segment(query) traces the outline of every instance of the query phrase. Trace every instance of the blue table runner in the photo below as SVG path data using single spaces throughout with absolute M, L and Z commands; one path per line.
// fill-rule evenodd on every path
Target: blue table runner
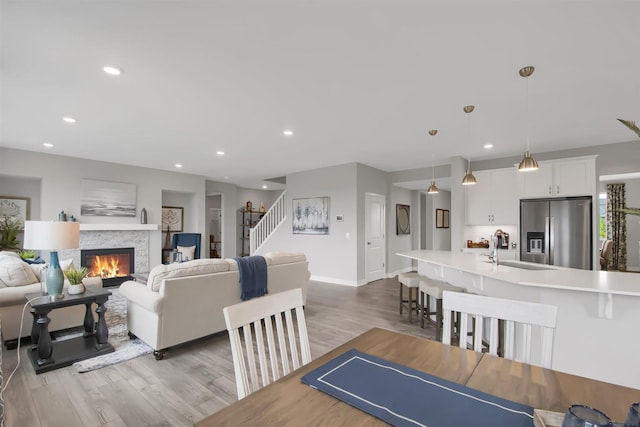
M 533 427 L 533 408 L 528 406 L 490 395 L 453 382 L 352 349 L 303 376 L 302 382 L 333 396 L 394 426 L 459 427 L 501 426 L 518 427 Z

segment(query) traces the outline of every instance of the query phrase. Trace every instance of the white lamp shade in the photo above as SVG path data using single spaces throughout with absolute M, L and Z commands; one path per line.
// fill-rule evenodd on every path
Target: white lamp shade
M 62 249 L 73 249 L 79 247 L 79 223 L 75 222 L 34 221 L 25 221 L 24 234 L 24 249 L 30 249 L 49 250 L 56 251 Z

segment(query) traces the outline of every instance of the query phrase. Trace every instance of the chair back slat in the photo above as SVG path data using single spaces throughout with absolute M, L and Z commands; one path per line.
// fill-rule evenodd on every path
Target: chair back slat
M 499 320 L 496 318 L 489 318 L 489 353 L 496 356 L 498 355 L 499 341 Z
M 510 359 L 519 359 L 526 363 L 531 363 L 533 333 L 532 326 L 540 329 L 541 341 L 539 345 L 540 353 L 540 364 L 544 367 L 551 368 L 553 337 L 557 319 L 557 307 L 549 305 L 489 297 L 465 293 L 443 291 L 443 309 L 445 320 L 456 313 L 461 313 L 460 336 L 460 347 L 466 347 L 466 339 L 468 332 L 468 325 L 467 314 L 474 317 L 474 351 L 482 351 L 483 339 L 488 339 L 490 354 L 497 355 L 501 340 L 503 356 Z M 451 340 L 450 328 L 445 328 L 444 333 L 443 343 L 450 344 Z M 504 330 L 501 335 L 499 330 L 500 320 L 504 320 Z M 489 328 L 485 335 L 484 331 L 485 318 Z
M 505 320 L 503 344 L 504 350 L 504 356 L 505 358 L 513 360 L 515 356 L 515 327 L 516 323 L 511 320 Z
M 478 352 L 482 352 L 482 341 L 484 334 L 484 316 L 472 316 L 474 320 L 473 343 L 473 347 L 474 351 Z
M 268 343 L 268 347 L 270 356 L 272 378 L 280 378 L 279 367 L 277 361 L 277 357 L 273 357 L 272 355 L 275 355 L 277 350 L 275 343 L 273 331 L 273 325 L 271 317 L 265 317 L 265 326 Z
M 275 316 L 278 340 L 280 352 L 280 357 L 283 371 L 283 375 L 287 375 L 290 371 L 289 361 L 287 355 L 286 351 L 286 347 L 285 334 L 281 315 Z
M 258 362 L 260 367 L 261 379 L 263 385 L 269 384 L 269 373 L 267 367 L 266 353 L 265 349 L 263 332 L 262 320 L 257 320 L 259 321 L 253 322 L 253 326 L 257 348 L 258 356 Z M 265 324 L 266 327 L 266 321 Z
M 276 380 L 297 368 L 311 361 L 311 356 L 304 314 L 302 291 L 298 288 L 288 291 L 257 298 L 224 308 L 223 312 L 229 333 L 238 393 L 238 398 L 241 399 Z M 295 310 L 295 320 L 290 311 Z M 244 332 L 240 335 L 240 328 Z
M 296 315 L 297 322 L 298 328 L 298 335 L 306 338 L 298 340 L 301 347 L 301 352 L 303 363 L 304 365 L 304 360 L 311 360 L 311 355 L 306 324 L 304 316 L 304 311 L 302 307 L 296 307 L 295 311 Z
M 531 357 L 531 347 L 532 333 L 532 329 L 530 324 L 523 324 L 522 327 L 523 328 L 522 335 L 523 337 L 521 341 L 521 353 L 523 356 L 522 362 L 526 363 L 530 363 Z
M 289 355 L 293 366 L 292 369 L 294 370 L 299 368 L 300 364 L 298 359 L 298 355 L 297 346 L 295 338 L 295 329 L 290 310 L 285 313 L 286 324 L 287 326 L 287 331 L 289 339 L 289 348 L 290 352 Z
M 255 386 L 254 385 L 258 383 L 258 378 L 253 347 L 253 337 L 251 331 L 251 325 L 247 324 L 243 329 L 244 343 L 245 353 L 248 360 L 249 370 L 248 378 L 249 380 L 248 386 L 247 388 L 249 392 L 252 392 Z

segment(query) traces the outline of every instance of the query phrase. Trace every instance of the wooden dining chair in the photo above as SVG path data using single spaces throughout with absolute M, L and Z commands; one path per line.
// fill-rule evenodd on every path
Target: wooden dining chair
M 444 324 L 443 329 L 443 344 L 451 344 L 451 323 L 452 313 L 460 313 L 460 337 L 468 336 L 469 318 L 473 319 L 474 330 L 472 331 L 474 351 L 482 352 L 483 341 L 488 344 L 488 353 L 497 356 L 500 344 L 499 323 L 500 319 L 504 322 L 502 342 L 502 349 L 504 358 L 516 360 L 526 363 L 531 363 L 532 338 L 532 325 L 540 328 L 540 350 L 541 358 L 540 367 L 551 368 L 553 340 L 557 317 L 557 307 L 543 304 L 497 298 L 464 293 L 443 291 Z M 468 340 L 460 339 L 459 346 L 465 348 Z M 489 329 L 484 333 L 485 319 Z
M 249 300 L 223 309 L 226 324 L 230 339 L 238 396 L 241 399 L 311 361 L 310 349 L 304 314 L 302 290 L 297 288 L 288 291 Z M 295 319 L 291 315 L 295 311 Z

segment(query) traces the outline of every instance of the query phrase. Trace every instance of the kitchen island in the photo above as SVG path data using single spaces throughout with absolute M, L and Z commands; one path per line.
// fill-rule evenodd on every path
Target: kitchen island
M 458 252 L 417 250 L 397 253 L 397 255 L 417 261 L 419 273 L 430 278 L 443 280 L 477 294 L 554 305 L 558 307 L 558 317 L 555 335 L 552 365 L 552 369 L 640 389 L 640 274 L 616 272 L 581 270 L 514 261 L 504 261 L 507 265 L 494 265 L 483 255 Z

